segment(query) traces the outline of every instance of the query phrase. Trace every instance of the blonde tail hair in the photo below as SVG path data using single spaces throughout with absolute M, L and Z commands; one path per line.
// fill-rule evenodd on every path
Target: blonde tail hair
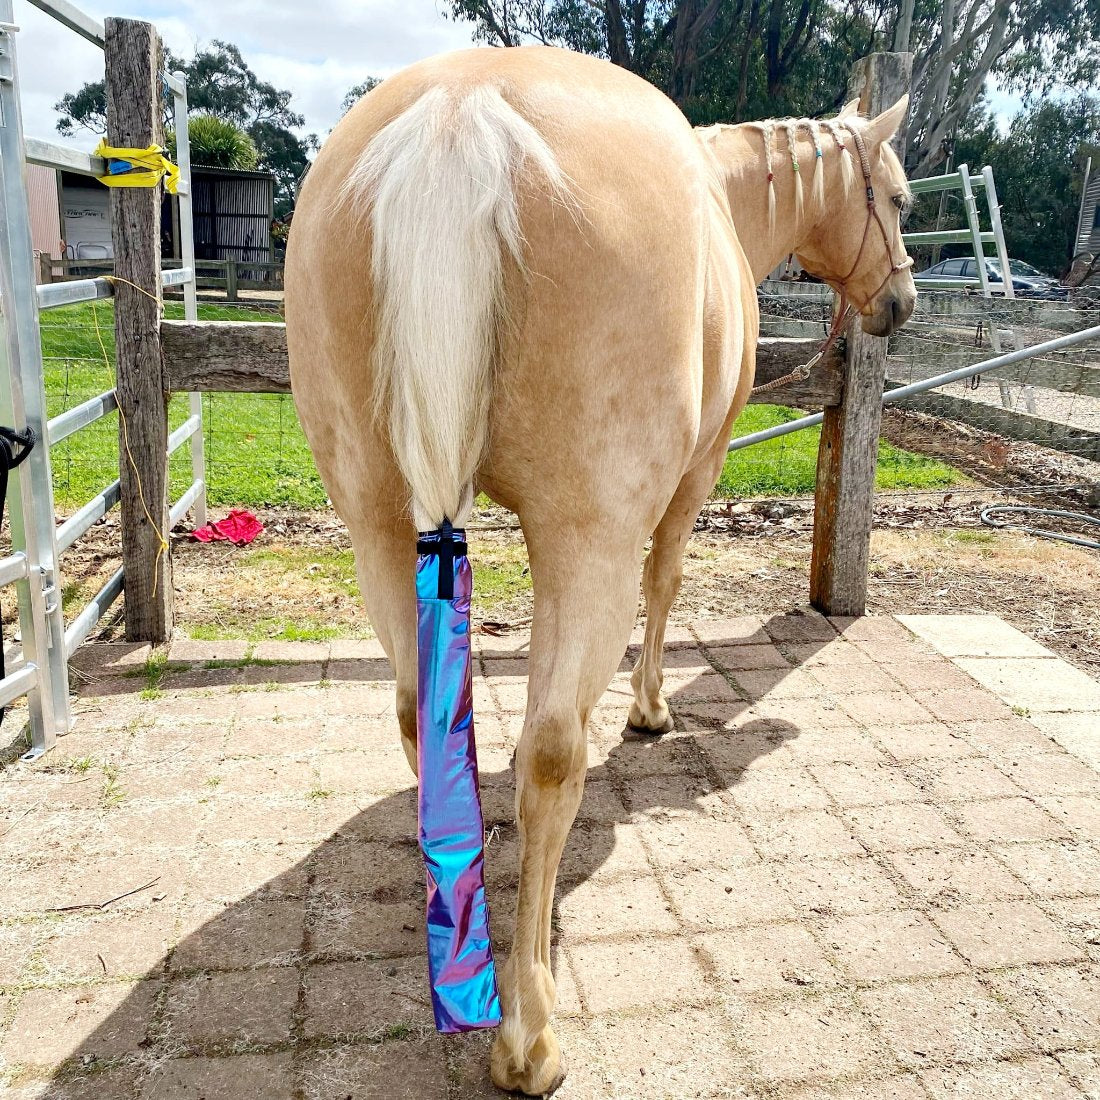
M 504 249 L 522 266 L 522 238 L 515 192 L 516 177 L 524 167 L 536 167 L 556 194 L 566 194 L 566 181 L 546 140 L 491 86 L 457 92 L 441 87 L 429 91 L 377 133 L 359 157 L 343 189 L 342 198 L 369 207 L 373 240 L 371 263 L 377 306 L 377 328 L 373 362 L 377 410 L 387 412 L 394 457 L 411 490 L 413 520 L 420 531 L 434 530 L 446 519 L 461 527 L 472 509 L 474 477 L 486 444 L 498 327 L 501 319 Z

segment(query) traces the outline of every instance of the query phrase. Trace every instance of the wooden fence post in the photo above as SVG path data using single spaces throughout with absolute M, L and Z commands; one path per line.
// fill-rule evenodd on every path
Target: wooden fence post
M 160 643 L 170 639 L 173 627 L 173 581 L 170 551 L 161 543 L 169 534 L 167 441 L 168 437 L 167 392 L 163 381 L 159 331 L 161 316 L 161 185 L 153 188 L 114 188 L 111 192 L 112 233 L 116 276 L 115 317 L 117 388 L 119 409 L 122 552 L 125 575 L 125 619 L 127 640 Z M 142 147 L 163 142 L 161 102 L 162 56 L 160 38 L 151 23 L 109 17 L 105 23 L 105 60 L 108 143 L 117 147 Z
M 237 278 L 238 274 L 236 261 L 229 259 L 226 263 L 226 301 L 235 303 L 238 299 Z
M 817 469 L 810 591 L 811 603 L 826 615 L 857 616 L 865 614 L 876 463 L 881 420 L 881 399 L 885 381 L 888 340 L 864 334 L 857 318 L 847 330 L 844 389 L 840 405 L 825 408 Z M 855 63 L 849 85 L 849 98 L 859 97 L 861 113 L 873 117 L 896 102 L 911 87 L 912 54 L 875 53 Z M 904 158 L 904 122 L 894 141 L 894 149 Z M 888 197 L 879 196 L 878 202 L 890 202 Z

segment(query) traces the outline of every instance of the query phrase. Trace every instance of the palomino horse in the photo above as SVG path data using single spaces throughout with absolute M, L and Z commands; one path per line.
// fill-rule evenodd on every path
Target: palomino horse
M 653 732 L 668 728 L 669 712 L 660 690 L 664 625 L 680 581 L 681 555 L 699 509 L 720 472 L 732 426 L 752 387 L 758 323 L 755 283 L 789 251 L 848 295 L 871 333 L 886 334 L 910 314 L 915 296 L 900 235 L 898 209 L 908 198 L 903 173 L 887 143 L 905 113 L 904 101 L 871 121 L 848 114 L 828 124 L 799 121 L 693 131 L 677 108 L 652 86 L 614 65 L 553 48 L 469 50 L 420 63 L 388 79 L 359 103 L 336 128 L 312 167 L 297 208 L 287 259 L 286 308 L 293 388 L 298 410 L 327 489 L 353 540 L 365 608 L 395 668 L 401 737 L 415 769 L 417 667 L 414 580 L 417 531 L 465 521 L 478 488 L 519 516 L 529 552 L 535 596 L 526 718 L 515 760 L 520 879 L 514 947 L 500 978 L 504 1017 L 492 1054 L 492 1076 L 499 1086 L 540 1095 L 559 1077 L 559 1049 L 549 1022 L 556 992 L 550 968 L 550 922 L 558 863 L 581 798 L 586 763 L 585 724 L 627 646 L 637 609 L 639 562 L 652 535 L 642 581 L 649 614 L 629 721 Z

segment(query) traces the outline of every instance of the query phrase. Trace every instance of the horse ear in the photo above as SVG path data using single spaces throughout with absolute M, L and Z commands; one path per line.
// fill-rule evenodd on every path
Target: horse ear
M 845 104 L 836 117 L 842 118 L 859 114 L 859 98 L 852 100 Z
M 909 95 L 905 94 L 891 107 L 872 120 L 868 128 L 868 134 L 874 142 L 880 144 L 890 141 L 906 118 L 909 102 Z

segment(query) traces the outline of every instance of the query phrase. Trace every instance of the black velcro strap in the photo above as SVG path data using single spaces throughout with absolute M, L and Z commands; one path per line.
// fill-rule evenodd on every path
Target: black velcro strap
M 436 541 L 430 541 L 418 538 L 416 546 L 418 555 L 440 555 L 441 542 Z M 467 556 L 468 548 L 466 541 L 451 541 L 450 546 L 454 556 Z
M 438 557 L 438 583 L 437 598 L 451 600 L 454 596 L 454 560 L 467 555 L 467 547 L 464 530 L 454 528 L 446 517 L 440 527 L 435 531 L 420 533 L 417 542 L 417 555 Z

